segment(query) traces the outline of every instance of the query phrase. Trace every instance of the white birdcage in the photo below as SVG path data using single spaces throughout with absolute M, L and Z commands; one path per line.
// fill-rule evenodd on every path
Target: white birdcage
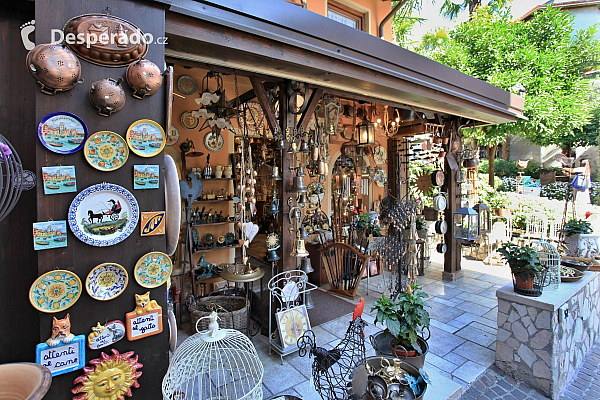
M 233 400 L 237 399 L 252 400 L 259 400 L 263 399 L 262 381 L 264 369 L 253 344 L 245 335 L 235 329 L 218 329 L 216 312 L 209 317 L 204 317 L 210 319 L 209 330 L 197 333 L 185 340 L 175 351 L 162 384 L 163 399 L 174 400 Z
M 547 268 L 548 272 L 546 275 L 546 282 L 543 284 L 548 284 L 546 290 L 558 290 L 561 281 L 560 268 L 560 262 L 561 258 L 556 247 L 552 244 L 544 240 L 533 242 L 533 247 L 537 250 L 541 265 Z

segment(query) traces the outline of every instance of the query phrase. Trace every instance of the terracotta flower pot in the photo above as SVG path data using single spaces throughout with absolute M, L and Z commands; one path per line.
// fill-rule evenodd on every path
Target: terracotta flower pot
M 390 340 L 390 346 L 392 350 L 393 354 L 399 357 L 416 357 L 418 354 L 416 350 L 410 350 L 406 352 L 403 349 L 399 348 L 397 349 L 393 344 L 394 339 Z
M 508 210 L 503 208 L 499 209 L 495 209 L 494 211 L 496 216 L 498 216 L 503 217 L 508 216 Z
M 533 277 L 526 280 L 522 280 L 522 279 L 516 276 L 515 277 L 515 284 L 518 288 L 528 290 L 533 290 L 533 282 L 534 278 Z

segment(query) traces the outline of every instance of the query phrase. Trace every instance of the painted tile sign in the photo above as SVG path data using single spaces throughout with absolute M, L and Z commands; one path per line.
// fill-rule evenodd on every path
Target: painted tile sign
M 162 308 L 160 308 L 138 315 L 133 312 L 126 314 L 127 332 L 127 337 L 129 341 L 131 341 L 147 337 L 153 335 L 161 333 L 163 329 L 162 324 Z
M 77 335 L 70 343 L 58 345 L 54 347 L 50 347 L 45 343 L 39 343 L 36 347 L 36 363 L 46 366 L 51 372 L 52 376 L 59 375 L 81 369 L 85 366 L 85 335 Z

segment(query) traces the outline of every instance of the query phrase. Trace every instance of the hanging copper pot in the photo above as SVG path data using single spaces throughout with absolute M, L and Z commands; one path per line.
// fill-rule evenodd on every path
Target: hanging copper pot
M 162 74 L 158 66 L 149 60 L 141 59 L 127 66 L 126 75 L 126 79 L 129 86 L 134 90 L 133 97 L 140 99 L 153 94 L 156 93 L 162 84 L 163 80 Z
M 120 83 L 124 80 L 120 77 L 116 80 L 110 77 L 93 83 L 90 89 L 89 94 L 90 101 L 98 110 L 98 114 L 102 116 L 109 116 L 113 113 L 117 112 L 123 108 L 126 99 L 124 91 Z
M 84 82 L 80 79 L 81 73 L 81 68 L 80 63 L 75 54 L 64 45 L 46 44 L 40 44 L 31 49 L 27 56 L 26 61 L 29 71 L 36 80 L 41 86 L 41 92 L 45 94 L 52 95 L 59 91 L 66 91 L 71 89 L 78 83 Z

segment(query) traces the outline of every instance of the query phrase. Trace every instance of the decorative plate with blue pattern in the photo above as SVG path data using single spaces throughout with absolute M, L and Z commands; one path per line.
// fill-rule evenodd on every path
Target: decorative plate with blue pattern
M 103 263 L 93 268 L 88 275 L 85 284 L 86 289 L 89 295 L 96 300 L 103 301 L 114 299 L 123 293 L 128 283 L 128 273 L 121 265 L 114 263 Z
M 146 288 L 156 288 L 167 282 L 173 267 L 171 259 L 165 253 L 159 252 L 150 252 L 141 257 L 134 268 L 134 276 L 139 285 Z
M 41 312 L 50 313 L 56 313 L 67 309 L 77 302 L 82 292 L 82 284 L 80 279 L 75 273 L 65 270 L 54 270 L 44 274 L 37 279 L 32 285 L 29 292 L 29 299 L 34 308 Z
M 72 202 L 68 214 L 68 222 L 71 230 L 76 237 L 87 244 L 101 247 L 114 245 L 126 239 L 136 228 L 139 218 L 139 207 L 136 199 L 128 190 L 118 185 L 107 183 L 101 183 L 87 188 L 78 194 Z

